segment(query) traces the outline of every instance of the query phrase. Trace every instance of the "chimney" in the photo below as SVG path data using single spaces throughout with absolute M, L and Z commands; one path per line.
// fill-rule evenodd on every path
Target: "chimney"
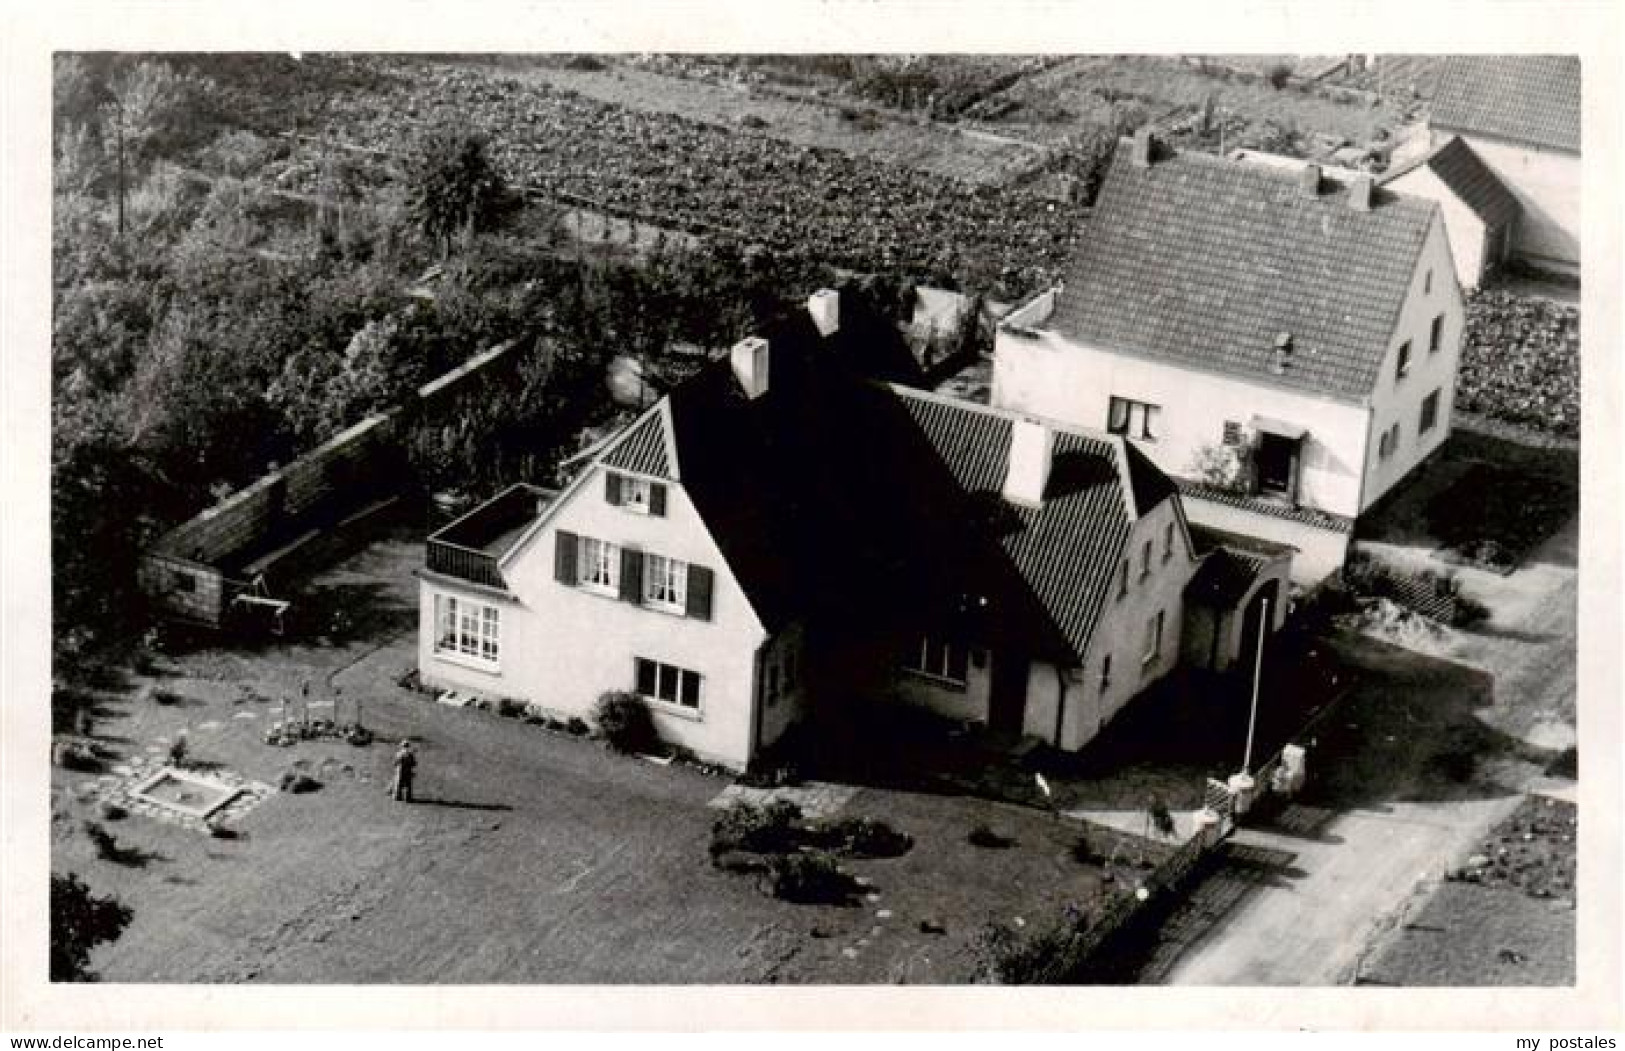
M 769 342 L 761 337 L 751 336 L 735 344 L 730 353 L 730 360 L 735 377 L 747 398 L 754 400 L 767 392 L 769 375 Z
M 1318 197 L 1321 175 L 1321 167 L 1317 164 L 1311 163 L 1305 165 L 1300 172 L 1300 188 L 1304 196 L 1312 198 Z
M 1293 347 L 1293 340 L 1291 334 L 1287 332 L 1281 332 L 1276 338 L 1274 344 L 1274 360 L 1272 368 L 1272 372 L 1277 375 L 1283 375 L 1290 363 L 1290 357 Z
M 1372 202 L 1373 180 L 1369 174 L 1361 174 L 1353 179 L 1349 185 L 1348 204 L 1354 210 L 1364 212 L 1370 211 Z
M 1152 163 L 1155 145 L 1151 125 L 1141 127 L 1134 132 L 1132 143 L 1132 161 L 1135 166 L 1141 168 L 1149 168 Z
M 1020 419 L 1013 421 L 1009 454 L 1009 463 L 1002 494 L 1007 501 L 1022 506 L 1037 507 L 1042 505 L 1052 465 L 1053 433 L 1046 425 L 1035 421 Z
M 832 289 L 821 289 L 810 296 L 807 301 L 807 309 L 821 336 L 828 337 L 838 331 L 840 322 L 839 305 L 839 292 Z

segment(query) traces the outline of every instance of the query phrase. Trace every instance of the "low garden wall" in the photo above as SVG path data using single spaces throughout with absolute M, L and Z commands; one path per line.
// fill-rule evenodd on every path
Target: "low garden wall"
M 400 440 L 408 423 L 443 409 L 455 395 L 518 358 L 512 341 L 489 349 L 421 387 L 408 403 L 364 419 L 284 467 L 276 469 L 160 537 L 144 555 L 137 576 L 160 615 L 218 627 L 236 591 L 255 576 L 332 549 L 336 533 L 371 520 L 405 487 L 408 476 Z

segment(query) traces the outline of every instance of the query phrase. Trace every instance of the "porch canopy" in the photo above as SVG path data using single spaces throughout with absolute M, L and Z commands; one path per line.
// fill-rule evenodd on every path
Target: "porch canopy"
M 1300 441 L 1307 435 L 1307 429 L 1300 425 L 1283 421 L 1270 417 L 1259 415 L 1254 415 L 1251 420 L 1251 428 L 1257 432 L 1269 434 L 1291 441 Z

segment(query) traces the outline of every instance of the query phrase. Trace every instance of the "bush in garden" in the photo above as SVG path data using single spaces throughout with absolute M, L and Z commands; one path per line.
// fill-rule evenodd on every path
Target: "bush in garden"
M 902 856 L 912 847 L 912 837 L 893 828 L 887 822 L 865 818 L 846 818 L 838 821 L 822 823 L 817 830 L 818 838 L 828 849 L 848 857 L 887 858 Z
M 305 794 L 316 791 L 322 787 L 321 782 L 311 776 L 295 770 L 288 770 L 282 776 L 280 782 L 280 790 L 291 794 Z
M 125 854 L 124 849 L 117 841 L 99 822 L 85 821 L 82 827 L 85 834 L 92 844 L 98 857 L 103 860 L 117 861 Z
M 49 977 L 52 982 L 93 981 L 98 977 L 89 967 L 90 953 L 97 945 L 116 940 L 132 920 L 132 911 L 112 897 L 97 897 L 74 873 L 58 874 L 52 873 L 49 895 L 50 925 L 50 952 Z
M 798 903 L 817 904 L 841 904 L 853 899 L 858 886 L 850 876 L 842 872 L 834 856 L 820 851 L 775 855 L 770 860 L 768 878 L 772 894 L 779 899 Z
M 745 852 L 765 854 L 785 853 L 796 850 L 804 833 L 801 825 L 802 813 L 798 806 L 786 800 L 775 800 L 763 806 L 738 801 L 719 816 L 713 824 L 710 854 L 714 861 L 731 852 Z
M 1004 985 L 1050 984 L 1065 978 L 1064 969 L 1079 962 L 1073 959 L 1083 924 L 1063 922 L 1029 936 L 1005 924 L 990 924 L 979 933 L 972 947 L 977 960 L 977 977 L 980 982 Z
M 600 734 L 611 747 L 621 752 L 636 753 L 651 751 L 659 742 L 650 711 L 642 697 L 627 691 L 608 691 L 600 696 L 594 707 L 593 718 Z
M 189 740 L 185 732 L 180 732 L 169 746 L 166 754 L 169 765 L 177 767 L 182 767 L 186 765 L 189 753 Z
M 1272 88 L 1279 90 L 1287 85 L 1292 75 L 1292 67 L 1284 62 L 1277 62 L 1271 64 L 1264 72 L 1264 78 Z
M 503 717 L 517 719 L 525 716 L 527 712 L 527 707 L 524 701 L 508 698 L 500 698 L 497 702 L 497 713 Z

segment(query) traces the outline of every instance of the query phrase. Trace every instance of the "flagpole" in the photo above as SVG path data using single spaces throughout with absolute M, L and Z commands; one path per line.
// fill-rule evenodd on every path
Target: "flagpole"
M 1250 763 L 1253 744 L 1261 676 L 1263 650 L 1269 614 L 1269 599 L 1266 595 L 1262 600 L 1259 628 L 1248 725 L 1242 770 L 1244 774 L 1250 774 Z

